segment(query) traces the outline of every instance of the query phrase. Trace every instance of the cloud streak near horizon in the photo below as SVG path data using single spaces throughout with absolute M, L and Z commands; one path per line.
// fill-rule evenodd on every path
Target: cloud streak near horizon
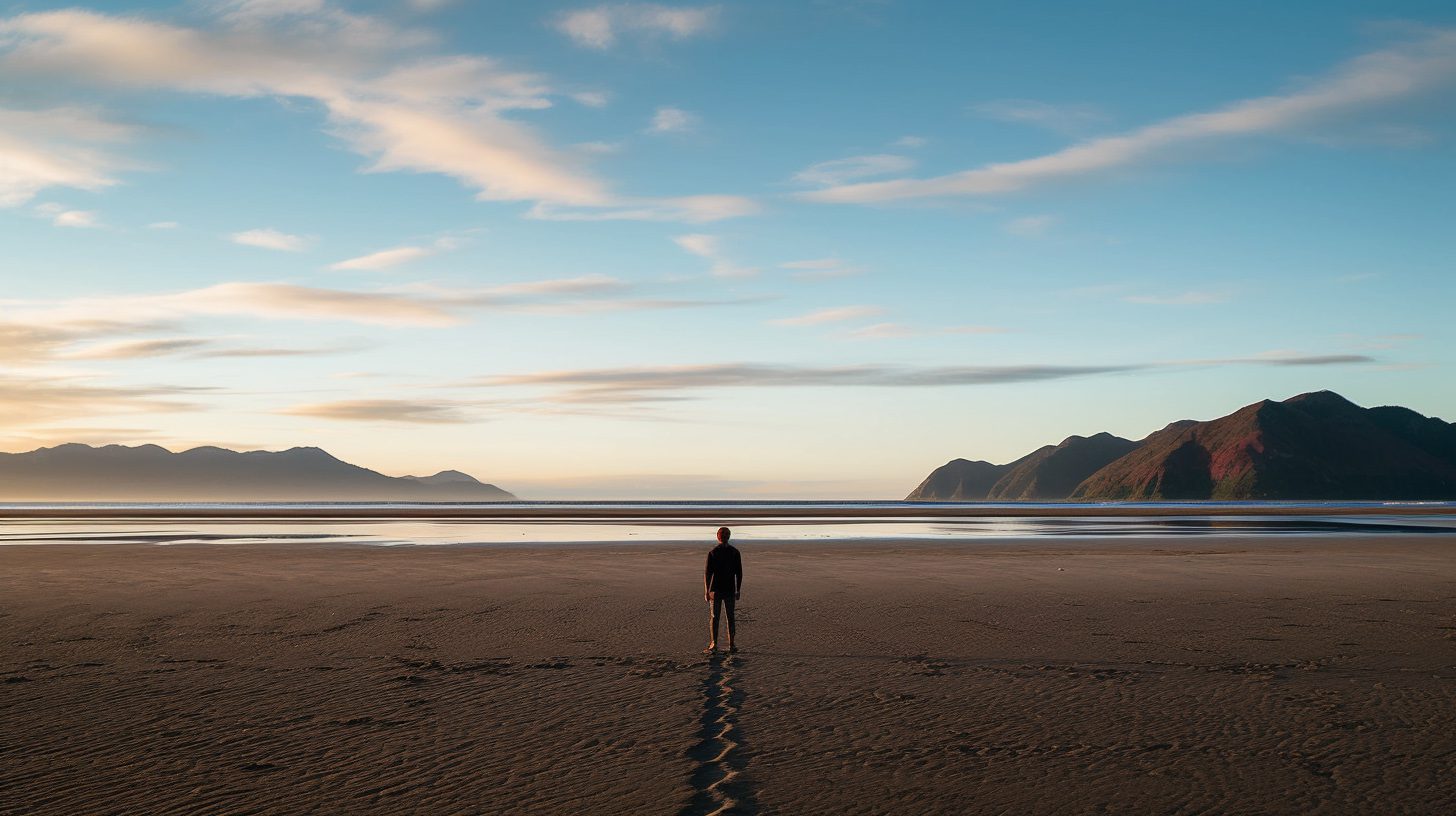
M 94 377 L 49 375 L 28 376 L 0 373 L 0 427 L 8 428 L 44 425 L 76 418 L 89 418 L 101 415 L 131 413 L 172 412 L 192 409 L 196 407 L 178 398 L 193 393 L 201 393 L 207 389 L 163 386 L 96 385 Z
M 282 414 L 303 417 L 354 422 L 382 422 L 416 424 L 457 424 L 472 421 L 457 405 L 415 400 L 387 399 L 352 399 L 320 403 L 304 404 L 281 410 Z
M 553 371 L 483 377 L 473 382 L 474 386 L 562 388 L 571 401 L 587 401 L 594 396 L 627 402 L 636 394 L 656 400 L 655 392 L 729 388 L 826 387 L 870 387 L 915 388 L 1029 383 L 1092 376 L 1228 365 L 1315 366 L 1376 363 L 1376 359 L 1365 355 L 1306 355 L 1284 352 L 1253 357 L 1100 365 L 903 366 L 879 365 L 809 366 L 763 363 L 738 363 Z
M 707 308 L 762 302 L 765 297 L 665 297 L 653 295 L 638 286 L 607 275 L 593 274 L 578 277 L 518 282 L 466 288 L 417 284 L 365 291 L 309 286 L 278 282 L 227 282 L 196 289 L 165 293 L 87 297 L 53 302 L 9 300 L 9 322 L 0 323 L 0 338 L 9 341 L 0 359 L 47 358 L 69 344 L 146 330 L 188 319 L 205 316 L 352 323 L 383 326 L 444 327 L 464 324 L 473 311 L 495 311 L 558 315 Z M 95 346 L 78 352 L 94 359 L 121 359 L 179 350 L 178 340 L 150 339 Z M 254 356 L 236 349 L 231 352 L 216 351 L 217 356 Z

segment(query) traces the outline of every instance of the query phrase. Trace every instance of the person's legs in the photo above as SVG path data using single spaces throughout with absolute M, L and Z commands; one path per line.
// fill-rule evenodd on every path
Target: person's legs
M 715 648 L 719 629 L 720 607 L 725 601 L 720 593 L 715 593 L 710 608 L 710 638 L 709 649 Z M 730 633 L 731 631 L 731 617 L 730 619 Z
M 736 627 L 735 612 L 736 602 L 733 593 L 724 593 L 723 602 L 726 610 L 727 618 L 727 626 L 730 649 L 734 648 Z M 715 641 L 716 639 L 716 625 L 715 627 Z

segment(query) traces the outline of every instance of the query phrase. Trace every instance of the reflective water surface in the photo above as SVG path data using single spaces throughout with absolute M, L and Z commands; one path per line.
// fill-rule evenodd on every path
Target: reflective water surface
M 113 544 L 136 543 L 163 545 L 279 543 L 306 544 L 506 546 L 617 543 L 700 543 L 710 539 L 718 521 L 701 518 L 673 518 L 658 507 L 651 516 L 634 518 L 377 518 L 221 519 L 163 518 L 6 519 L 0 522 L 0 545 L 63 543 Z M 740 541 L 825 543 L 833 541 L 980 542 L 1014 539 L 1032 540 L 1173 537 L 1211 537 L 1366 536 L 1456 534 L 1456 516 L 1403 513 L 1372 515 L 1328 515 L 1109 516 L 978 518 L 969 517 L 921 518 L 745 516 L 739 506 L 728 522 Z

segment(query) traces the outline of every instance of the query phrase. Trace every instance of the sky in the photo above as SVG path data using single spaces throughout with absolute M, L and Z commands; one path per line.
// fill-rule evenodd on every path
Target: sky
M 1007 461 L 1076 433 L 1142 437 L 1179 418 L 1211 419 L 1258 400 L 1329 388 L 1363 405 L 1397 404 L 1456 420 L 1456 229 L 1456 7 L 1448 2 L 935 2 L 856 0 L 690 4 L 395 0 L 214 0 L 82 4 L 0 1 L 0 449 L 18 451 L 67 442 L 280 449 L 308 444 L 393 476 L 458 468 L 528 498 L 899 498 L 949 458 Z

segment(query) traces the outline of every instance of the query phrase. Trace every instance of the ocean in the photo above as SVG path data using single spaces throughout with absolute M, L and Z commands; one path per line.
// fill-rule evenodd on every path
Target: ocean
M 486 504 L 286 503 L 157 503 L 139 504 L 33 503 L 0 505 L 0 545 L 67 544 L 239 545 L 258 544 L 389 546 L 507 546 L 675 544 L 695 545 L 710 541 L 720 523 L 733 527 L 736 542 L 841 544 L 916 542 L 972 545 L 993 542 L 1167 538 L 1427 535 L 1456 533 L 1456 502 L 1254 502 L 1035 504 L 872 502 L 519 502 Z

